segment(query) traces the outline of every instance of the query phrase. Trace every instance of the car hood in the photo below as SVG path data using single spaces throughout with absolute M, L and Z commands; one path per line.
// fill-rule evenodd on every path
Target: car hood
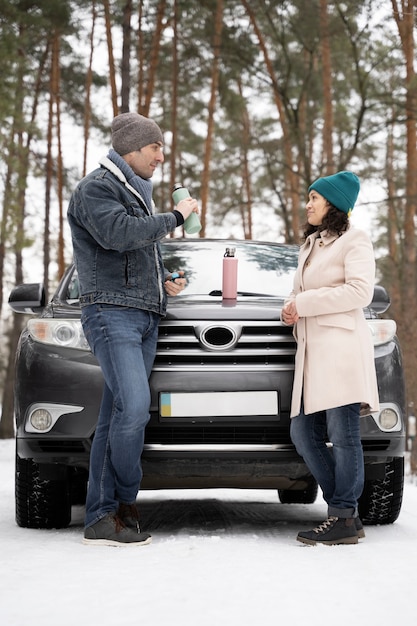
M 237 300 L 223 300 L 221 296 L 187 295 L 183 295 L 169 298 L 167 310 L 166 319 L 181 320 L 211 319 L 218 320 L 248 319 L 259 320 L 279 320 L 281 311 L 285 298 L 281 298 L 269 296 L 239 296 Z M 79 318 L 81 312 L 78 306 L 55 301 L 47 306 L 41 317 L 68 318 Z
M 218 296 L 207 296 L 179 296 L 169 299 L 166 318 L 176 320 L 206 319 L 223 320 L 249 319 L 256 320 L 279 320 L 281 308 L 284 302 L 284 298 L 252 296 L 239 296 L 237 300 L 224 300 Z

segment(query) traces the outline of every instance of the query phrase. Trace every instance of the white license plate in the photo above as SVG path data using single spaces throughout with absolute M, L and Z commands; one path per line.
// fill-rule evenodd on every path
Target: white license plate
M 204 417 L 257 416 L 278 416 L 278 391 L 245 391 L 238 392 L 169 393 L 165 392 L 160 393 L 160 416 L 165 418 L 169 417 L 180 418 Z

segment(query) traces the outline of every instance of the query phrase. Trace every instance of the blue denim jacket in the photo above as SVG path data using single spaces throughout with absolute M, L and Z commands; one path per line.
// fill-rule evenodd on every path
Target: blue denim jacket
M 71 230 L 75 263 L 79 277 L 81 306 L 96 303 L 105 303 L 138 308 L 164 315 L 166 310 L 166 294 L 163 283 L 167 272 L 163 265 L 159 241 L 176 228 L 177 220 L 174 213 L 151 214 L 144 203 L 114 174 L 105 167 L 100 167 L 89 174 L 79 182 L 71 197 L 68 209 L 68 219 Z M 115 165 L 112 170 L 125 178 Z

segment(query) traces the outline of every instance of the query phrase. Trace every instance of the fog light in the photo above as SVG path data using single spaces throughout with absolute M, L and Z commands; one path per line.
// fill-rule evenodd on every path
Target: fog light
M 29 433 L 43 433 L 50 432 L 61 416 L 70 414 L 77 413 L 83 410 L 84 406 L 49 403 L 36 403 L 29 406 L 28 408 L 25 426 L 25 431 Z
M 52 424 L 52 416 L 48 410 L 42 409 L 37 409 L 30 415 L 30 422 L 33 428 L 39 431 L 45 431 L 50 429 Z
M 397 412 L 391 408 L 385 408 L 380 412 L 379 419 L 381 426 L 384 430 L 391 430 L 397 426 L 399 419 Z

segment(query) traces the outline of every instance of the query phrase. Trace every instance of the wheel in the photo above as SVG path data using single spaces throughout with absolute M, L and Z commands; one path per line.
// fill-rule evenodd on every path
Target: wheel
M 404 479 L 404 459 L 401 457 L 396 457 L 390 462 L 386 463 L 385 468 L 385 475 L 384 479 L 365 480 L 365 484 L 363 492 L 359 502 L 359 515 L 363 523 L 368 525 L 385 524 L 393 523 L 398 517 L 401 509 L 403 493 Z
M 315 502 L 317 495 L 318 491 L 318 487 L 317 483 L 313 478 L 305 490 L 301 490 L 279 489 L 278 492 L 279 498 L 281 503 L 286 504 L 311 504 Z
M 69 479 L 49 480 L 41 478 L 40 466 L 31 459 L 21 459 L 16 455 L 15 493 L 16 511 L 16 521 L 19 526 L 30 528 L 61 528 L 69 525 L 71 518 L 71 497 Z

